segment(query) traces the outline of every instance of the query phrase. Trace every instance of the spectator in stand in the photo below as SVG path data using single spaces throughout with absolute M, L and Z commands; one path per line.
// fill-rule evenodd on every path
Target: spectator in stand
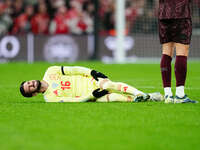
M 51 19 L 53 19 L 55 16 L 57 12 L 59 7 L 64 6 L 66 6 L 66 3 L 65 2 L 71 1 L 69 0 L 65 0 L 67 1 L 61 0 L 46 0 L 46 4 L 48 8 L 49 12 L 48 13 Z
M 87 34 L 92 32 L 93 30 L 93 21 L 86 12 L 81 12 L 83 13 L 78 15 L 80 16 L 77 16 L 77 17 L 70 20 L 69 24 L 71 33 L 76 34 Z
M 68 34 L 70 32 L 69 29 L 68 20 L 69 22 L 70 17 L 68 13 L 67 8 L 64 6 L 60 6 L 57 10 L 57 11 L 54 18 L 53 19 L 50 24 L 50 27 L 49 32 L 52 34 Z
M 101 1 L 100 2 L 100 18 L 102 21 L 103 25 L 103 29 L 105 32 L 109 32 L 113 30 L 114 30 L 115 26 L 114 27 L 115 21 L 115 16 L 114 18 L 115 11 L 114 13 L 115 9 L 115 2 L 114 4 L 113 0 L 103 0 Z
M 82 1 L 78 1 L 74 0 L 73 1 L 72 0 L 70 4 L 69 17 L 70 15 L 69 25 L 71 33 L 75 34 L 79 34 L 90 33 L 93 31 L 93 21 L 89 14 L 90 13 L 88 13 L 82 9 L 84 8 L 80 6 L 84 5 L 82 3 Z
M 114 0 L 104 0 L 100 1 L 100 17 L 102 21 L 103 25 L 104 32 L 105 30 L 106 32 L 104 33 L 110 33 L 108 34 L 114 35 L 116 34 L 114 29 L 115 29 L 115 11 L 116 4 Z M 126 18 L 126 27 L 125 32 L 126 34 L 130 31 L 134 24 L 137 18 L 143 15 L 144 13 L 145 0 L 127 0 L 126 3 L 126 8 L 125 12 Z
M 126 10 L 127 27 L 128 28 L 130 32 L 138 32 L 145 33 L 149 32 L 149 28 L 147 27 L 151 26 L 151 23 L 149 22 L 149 18 L 151 15 L 147 9 L 147 1 L 143 0 L 132 0 L 132 3 L 130 0 L 129 3 L 131 3 Z M 145 22 L 146 20 L 147 22 Z
M 12 24 L 12 20 L 10 16 L 6 13 L 5 14 L 6 6 L 3 2 L 0 2 L 0 35 L 6 34 L 9 30 L 9 28 L 10 28 Z
M 25 12 L 18 16 L 14 21 L 14 25 L 12 30 L 12 34 L 20 34 L 29 33 L 27 32 L 31 31 L 31 26 L 30 21 L 32 16 L 34 12 L 34 9 L 32 5 L 27 5 L 25 8 Z
M 91 20 L 94 16 L 95 9 L 94 5 L 92 1 L 88 0 L 89 1 L 85 1 L 82 6 L 84 12 L 85 10 L 87 13 L 91 18 Z
M 45 3 L 39 3 L 38 8 L 38 13 L 33 16 L 33 18 L 31 20 L 31 28 L 33 33 L 36 34 L 48 34 L 49 30 L 48 32 L 49 21 L 50 23 L 50 18 L 47 11 L 47 7 Z
M 70 17 L 70 19 L 72 19 L 76 18 L 82 13 L 82 9 L 81 4 L 77 1 L 75 0 L 71 0 L 69 5 L 71 6 L 69 6 L 70 8 L 68 12 L 68 13 Z
M 6 8 L 5 13 L 9 15 L 10 17 L 13 13 L 13 11 L 12 4 L 13 6 L 12 0 L 5 0 L 5 4 Z
M 126 25 L 129 30 L 132 26 L 133 27 L 134 24 L 136 19 L 137 19 L 138 13 L 137 8 L 135 4 L 136 3 L 131 2 L 133 1 L 128 1 L 127 4 L 126 11 L 125 9 L 126 20 L 126 22 L 127 20 Z
M 23 0 L 16 0 L 13 2 L 13 6 L 12 10 L 13 8 L 12 18 L 14 19 L 19 16 L 19 15 L 23 13 L 24 9 L 22 8 L 24 8 L 24 4 Z
M 49 0 L 51 5 L 54 9 L 58 9 L 60 7 L 65 5 L 65 0 Z M 70 1 L 72 0 L 68 0 Z
M 55 34 L 66 34 L 70 33 L 75 34 L 80 34 L 89 33 L 93 32 L 93 28 L 94 6 L 93 0 L 0 0 L 0 2 L 4 4 L 4 8 L 0 10 L 2 15 L 0 15 L 2 22 L 1 20 L 0 25 L 2 30 L 2 24 L 5 28 L 5 18 L 12 18 L 8 26 L 6 24 L 6 30 L 2 31 L 5 33 L 9 32 L 12 33 L 25 33 L 31 31 L 36 34 L 46 34 L 50 33 Z M 126 8 L 125 12 L 126 20 L 126 33 L 132 32 L 143 33 L 154 33 L 157 29 L 156 16 L 158 9 L 158 0 L 126 0 Z M 115 29 L 115 10 L 116 0 L 99 0 L 100 29 L 100 33 L 114 35 L 116 34 Z M 200 0 L 193 0 L 193 14 L 197 15 L 193 18 L 193 23 L 195 29 L 199 27 L 200 4 Z M 34 8 L 38 9 L 37 14 L 32 14 L 26 14 L 27 10 L 33 13 L 34 9 L 25 7 L 26 3 L 33 3 Z M 50 27 L 46 28 L 50 23 Z M 31 19 L 32 15 L 35 16 Z M 199 12 L 199 15 L 196 14 Z

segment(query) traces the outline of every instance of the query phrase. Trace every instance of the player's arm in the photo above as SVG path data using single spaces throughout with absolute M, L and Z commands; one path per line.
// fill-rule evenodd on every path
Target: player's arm
M 70 75 L 74 76 L 73 75 L 91 76 L 92 76 L 91 74 L 92 70 L 88 68 L 84 67 L 74 66 L 53 66 L 49 67 L 45 73 L 44 78 L 45 79 L 49 77 L 49 75 L 53 74 L 68 75 L 68 76 Z
M 76 66 L 61 66 L 61 71 L 63 75 L 84 75 L 91 76 L 91 72 L 92 70 L 88 68 L 84 67 Z
M 69 75 L 73 75 L 92 76 L 97 82 L 98 80 L 98 78 L 108 78 L 107 76 L 102 73 L 95 70 L 90 69 L 85 67 L 75 66 L 53 66 L 49 67 L 45 73 L 44 78 L 45 79 L 51 74 L 56 74 Z
M 49 67 L 46 71 L 44 75 L 43 80 L 49 80 L 50 79 L 51 81 L 50 76 L 54 74 L 54 75 L 57 74 L 61 74 L 59 75 L 63 74 L 61 72 L 61 67 L 59 66 L 53 66 Z
M 90 76 L 89 75 L 91 76 L 91 72 L 92 70 L 88 68 L 84 67 L 76 66 L 52 66 L 48 68 L 45 74 L 55 74 L 70 75 L 86 75 Z
M 98 78 L 107 78 L 107 75 L 106 77 L 103 73 L 99 72 L 95 71 L 97 70 L 92 70 L 88 68 L 84 67 L 76 66 L 72 67 L 68 66 L 70 67 L 66 66 L 61 66 L 61 70 L 63 75 L 84 75 L 91 76 L 96 80 L 98 81 Z

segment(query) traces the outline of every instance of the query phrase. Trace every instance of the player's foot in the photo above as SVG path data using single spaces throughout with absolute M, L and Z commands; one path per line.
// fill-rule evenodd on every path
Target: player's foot
M 174 103 L 174 99 L 173 96 L 165 95 L 165 99 L 164 97 L 165 103 Z
M 133 102 L 142 102 L 146 101 L 151 97 L 147 94 L 139 94 L 134 97 Z
M 174 100 L 174 103 L 198 103 L 198 101 L 192 100 L 186 95 L 185 96 L 181 98 L 181 97 L 176 96 Z
M 163 101 L 164 99 L 163 95 L 162 94 L 158 92 L 153 92 L 155 93 L 148 93 L 149 97 L 150 96 L 148 100 L 153 101 Z

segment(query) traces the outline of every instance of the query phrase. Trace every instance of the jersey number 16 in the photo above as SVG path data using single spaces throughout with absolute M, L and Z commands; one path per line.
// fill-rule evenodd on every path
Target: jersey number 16
M 63 90 L 72 88 L 70 87 L 71 85 L 70 81 L 64 81 L 66 82 L 62 81 L 61 82 L 61 89 Z

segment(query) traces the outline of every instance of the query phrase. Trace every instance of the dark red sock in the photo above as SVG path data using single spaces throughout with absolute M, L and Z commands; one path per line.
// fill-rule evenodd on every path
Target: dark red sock
M 163 83 L 163 87 L 171 87 L 171 63 L 172 59 L 171 56 L 170 56 L 163 54 L 161 60 L 160 64 L 162 79 Z
M 176 86 L 184 86 L 185 84 L 186 79 L 187 67 L 187 56 L 176 56 L 175 69 L 176 82 Z

